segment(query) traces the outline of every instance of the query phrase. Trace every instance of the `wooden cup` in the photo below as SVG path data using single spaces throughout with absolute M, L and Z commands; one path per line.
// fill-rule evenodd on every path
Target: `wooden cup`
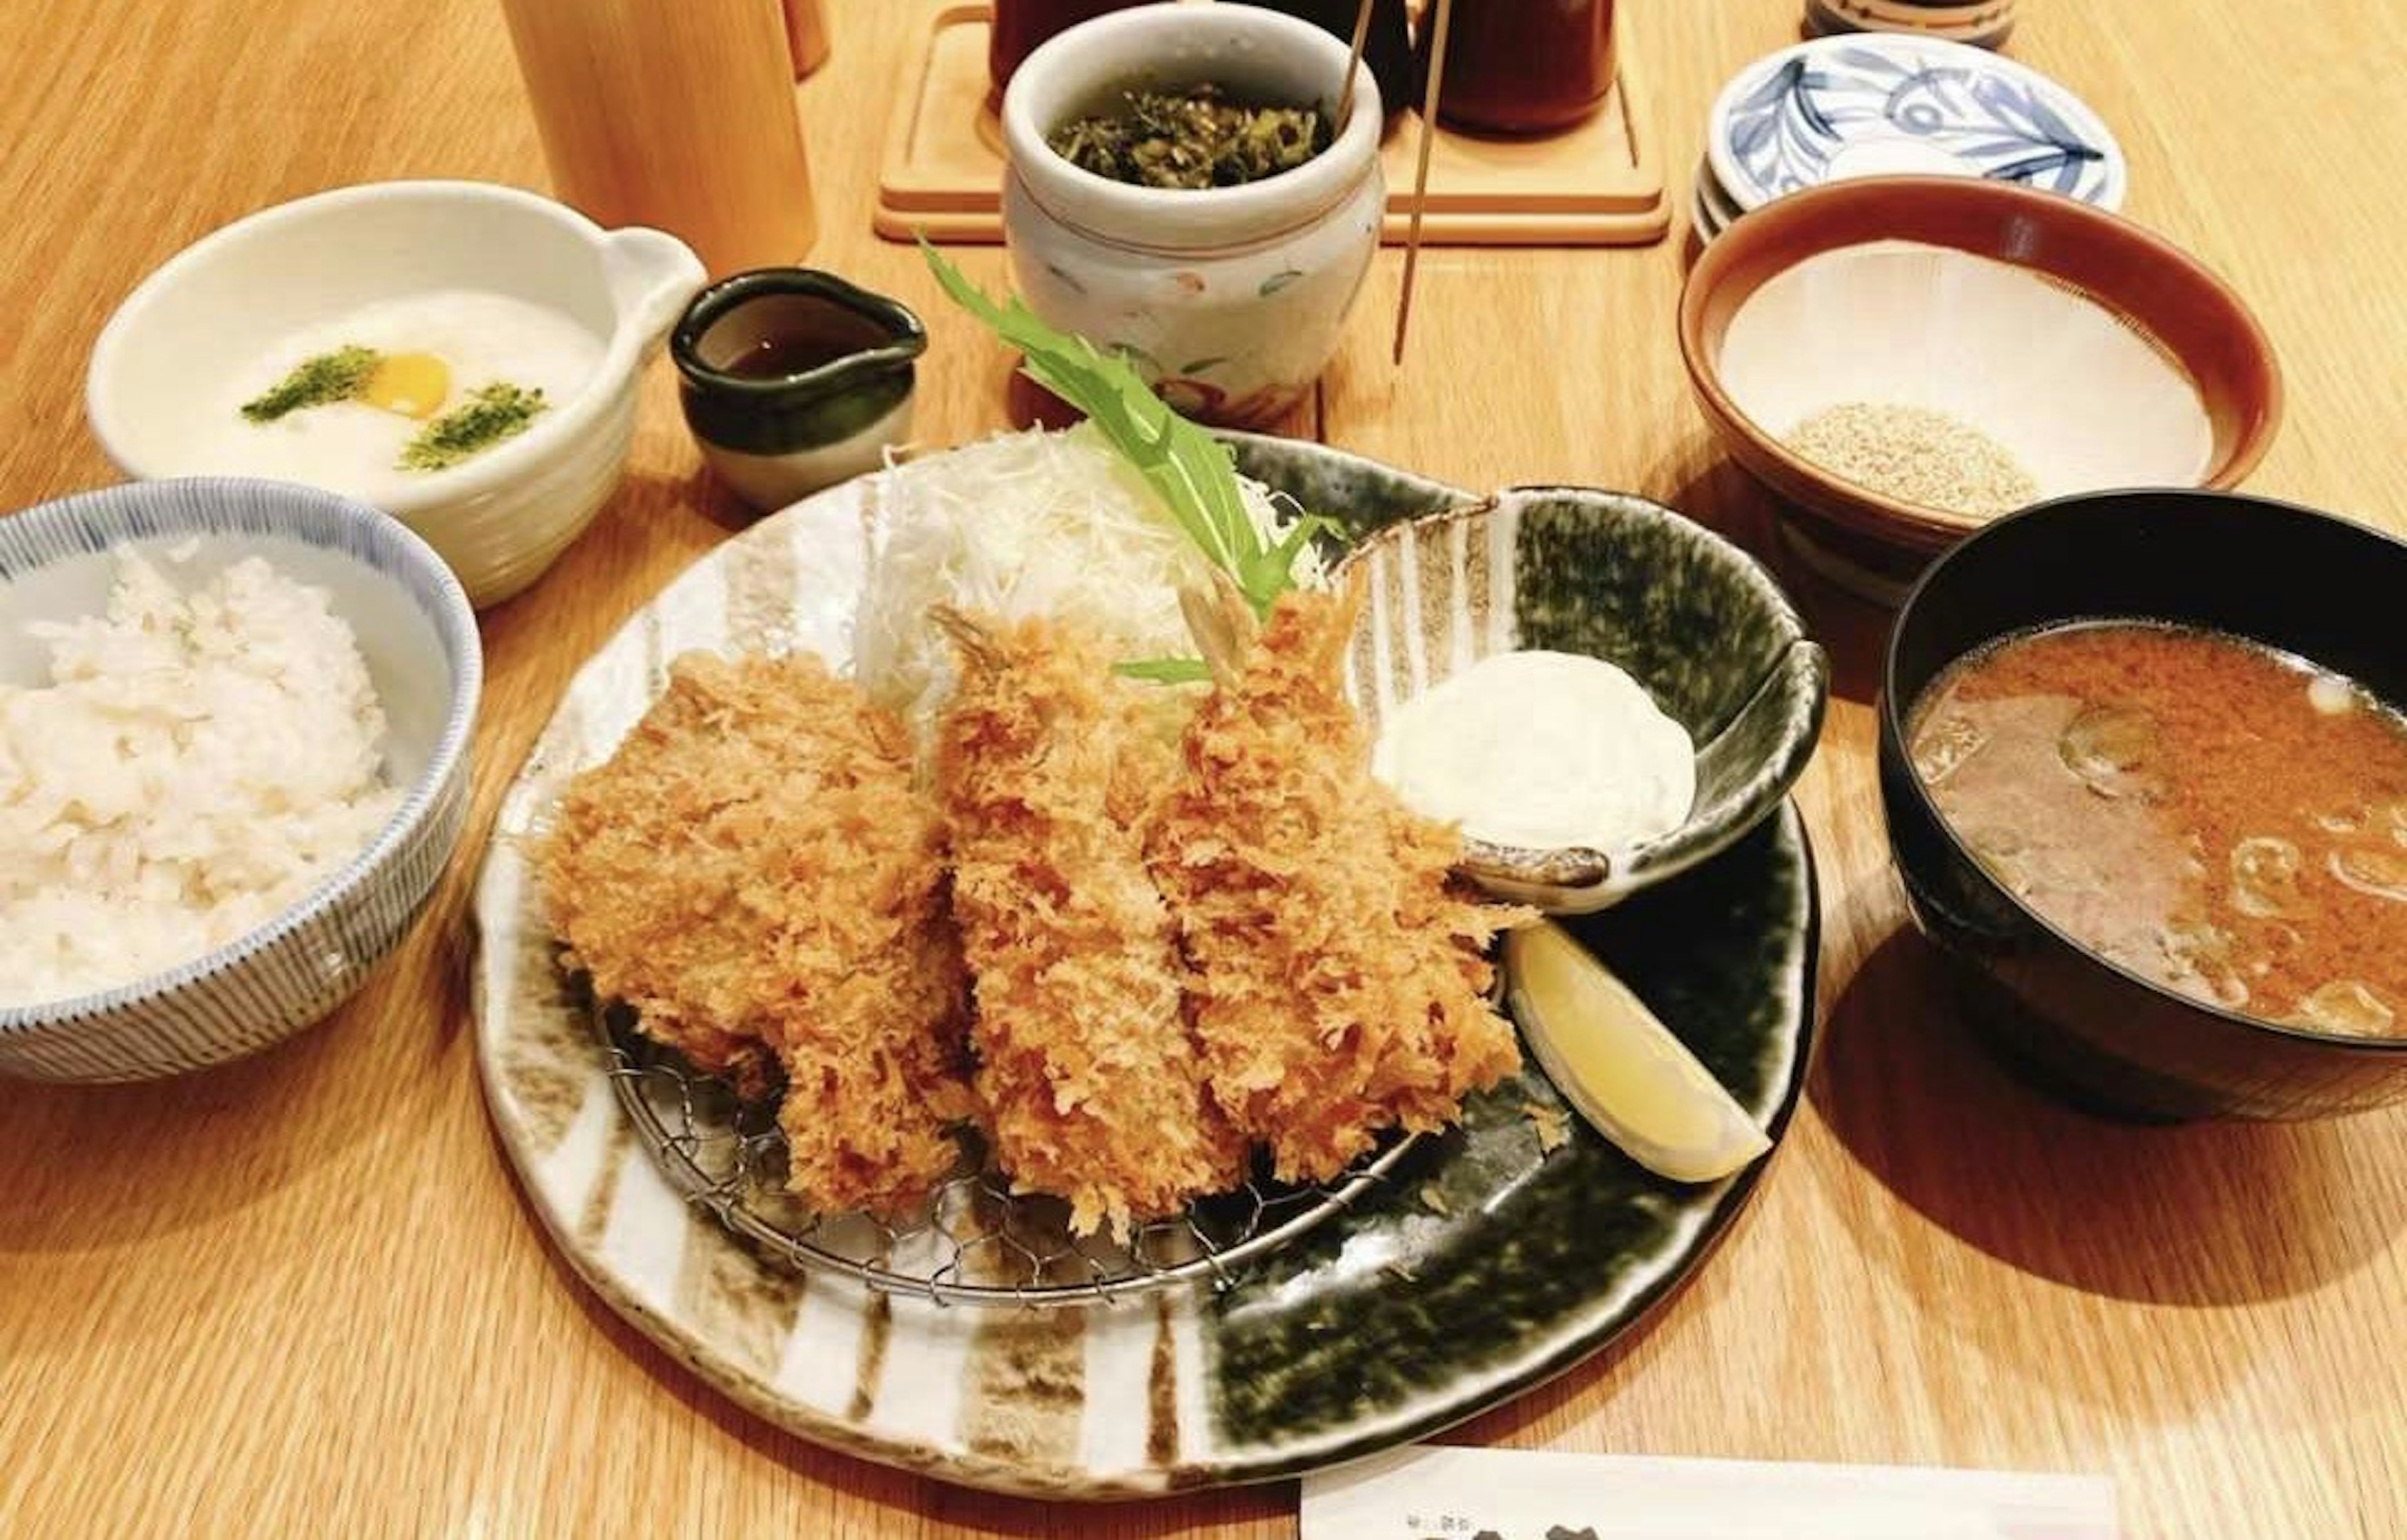
M 605 226 L 642 224 L 667 230 L 693 247 L 713 277 L 800 260 L 815 239 L 816 224 L 803 136 L 794 98 L 787 29 L 778 0 L 710 0 L 707 4 L 664 5 L 656 0 L 504 0 L 504 8 L 558 196 Z
M 832 49 L 821 0 L 782 0 L 793 77 L 798 81 L 824 64 Z

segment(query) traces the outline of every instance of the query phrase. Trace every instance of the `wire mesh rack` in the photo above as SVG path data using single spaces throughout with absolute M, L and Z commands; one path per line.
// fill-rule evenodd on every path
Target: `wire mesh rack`
M 722 1080 L 702 1073 L 634 1030 L 633 1013 L 615 1006 L 591 1013 L 618 1099 L 674 1189 L 765 1257 L 796 1268 L 839 1273 L 883 1292 L 926 1298 L 939 1304 L 1046 1308 L 1093 1305 L 1202 1283 L 1219 1290 L 1238 1285 L 1248 1268 L 1332 1219 L 1388 1179 L 1416 1140 L 1392 1136 L 1337 1178 L 1319 1185 L 1283 1185 L 1258 1175 L 1235 1191 L 1199 1201 L 1181 1213 L 1138 1226 L 1125 1240 L 1070 1233 L 1068 1205 L 1054 1198 L 1015 1194 L 971 1138 L 961 1163 L 917 1211 L 896 1219 L 813 1213 L 785 1189 L 786 1147 L 772 1101 L 744 1101 Z

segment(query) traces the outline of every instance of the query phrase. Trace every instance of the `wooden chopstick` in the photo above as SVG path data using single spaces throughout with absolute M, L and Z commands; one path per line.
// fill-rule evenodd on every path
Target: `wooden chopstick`
M 1430 53 L 1429 76 L 1424 93 L 1413 203 L 1392 350 L 1392 362 L 1399 366 L 1403 360 L 1420 241 L 1432 141 L 1443 78 L 1453 0 L 1435 0 L 1435 20 Z
M 1332 131 L 1332 137 L 1343 133 L 1350 121 L 1357 76 L 1362 64 L 1375 0 L 1360 0 L 1350 43 L 1349 57 Z

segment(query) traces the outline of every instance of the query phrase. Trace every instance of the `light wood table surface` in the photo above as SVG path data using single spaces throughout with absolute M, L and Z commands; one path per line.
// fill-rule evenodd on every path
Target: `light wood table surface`
M 991 1498 L 818 1451 L 728 1405 L 586 1296 L 538 1231 L 487 1127 L 470 1048 L 463 908 L 496 799 L 579 661 L 635 606 L 740 521 L 701 473 L 662 364 L 649 381 L 631 478 L 591 532 L 534 591 L 484 617 L 488 663 L 473 829 L 449 880 L 397 962 L 324 1027 L 251 1062 L 165 1084 L 86 1090 L 0 1085 L 0 1534 L 1291 1535 L 1292 1485 L 1089 1510 Z M 1839 666 L 1826 741 L 1800 792 L 1822 865 L 1826 1046 L 1805 1105 L 1747 1219 L 1676 1305 L 1614 1349 L 1452 1436 L 1562 1449 L 2101 1471 L 2119 1482 L 2127 1533 L 2157 1540 L 2385 1540 L 2407 1533 L 2407 1108 L 2317 1125 L 2135 1129 L 2089 1120 L 2023 1090 L 1968 1044 L 1888 868 L 1872 753 L 1879 614 L 1785 572 Z M 0 0 L 0 506 L 14 507 L 113 478 L 80 419 L 82 369 L 97 328 L 141 275 L 205 231 L 260 206 L 348 181 L 451 175 L 544 187 L 544 170 L 494 0 L 74 7 Z M 2377 4 L 2321 7 L 2295 25 L 2257 0 L 2029 0 L 2010 52 L 2060 78 L 2103 111 L 2132 159 L 2131 215 L 2198 252 L 2257 307 L 2287 369 L 2289 418 L 2252 487 L 2407 531 L 2398 369 L 2407 354 L 2407 205 L 2382 185 L 2407 148 L 2406 36 Z M 1408 369 L 1386 359 L 1401 258 L 1379 258 L 1346 349 L 1295 431 L 1472 487 L 1558 479 L 1642 491 L 1764 549 L 1765 500 L 1714 451 L 1687 394 L 1671 321 L 1688 247 L 1679 229 L 1651 250 L 1429 252 Z M 915 255 L 867 228 L 885 110 L 925 0 L 834 0 L 833 61 L 801 89 L 824 234 L 810 259 L 906 299 L 931 324 L 919 425 L 940 444 L 1004 425 L 1007 357 L 939 297 Z M 1711 93 L 1740 64 L 1797 36 L 1794 0 L 1631 0 L 1627 40 L 1647 64 L 1675 191 L 1683 191 Z M 1000 252 L 967 258 L 993 284 Z

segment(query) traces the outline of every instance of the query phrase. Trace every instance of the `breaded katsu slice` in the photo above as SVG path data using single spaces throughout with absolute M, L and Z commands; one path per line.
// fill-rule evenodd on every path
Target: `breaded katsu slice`
M 1336 1175 L 1390 1126 L 1426 1133 L 1458 1120 L 1463 1097 L 1498 1082 L 1519 1064 L 1512 1026 L 1490 1007 L 1488 944 L 1517 912 L 1467 900 L 1448 875 L 1460 848 L 1457 831 L 1410 813 L 1370 772 L 1367 736 L 1342 690 L 1340 667 L 1360 595 L 1298 592 L 1282 596 L 1257 635 L 1243 604 L 1218 606 L 1219 638 L 1205 639 L 1218 679 L 1183 737 L 1183 772 L 1149 836 L 1151 870 L 1178 920 L 1183 951 L 1195 974 L 1189 1001 L 1208 1085 L 1241 1134 L 1269 1145 L 1280 1178 L 1321 1180 Z
M 1004 622 L 938 612 L 962 655 L 960 684 L 937 728 L 935 779 L 951 832 L 954 910 L 974 984 L 978 1091 L 998 1162 L 1018 1191 L 1058 1194 L 1070 1202 L 1074 1231 L 1126 1233 L 1132 1222 L 1175 1211 L 1195 1197 L 1236 1185 L 1246 1153 L 1205 1095 L 1182 1007 L 1183 979 L 1171 919 L 1145 867 L 1143 821 L 1149 795 L 1170 770 L 1170 749 L 1138 724 L 1139 688 L 1114 677 L 1108 647 L 1088 633 L 1043 620 Z
M 673 663 L 668 690 L 604 764 L 577 776 L 564 793 L 542 861 L 553 924 L 576 962 L 590 970 L 597 995 L 632 1005 L 645 1033 L 755 1094 L 765 1085 L 764 1049 L 783 1066 L 790 1189 L 820 1212 L 906 1210 L 954 1165 L 960 1150 L 945 1126 L 969 1117 L 964 979 L 947 916 L 943 828 L 932 802 L 915 792 L 905 731 L 811 656 L 727 658 L 691 652 Z

